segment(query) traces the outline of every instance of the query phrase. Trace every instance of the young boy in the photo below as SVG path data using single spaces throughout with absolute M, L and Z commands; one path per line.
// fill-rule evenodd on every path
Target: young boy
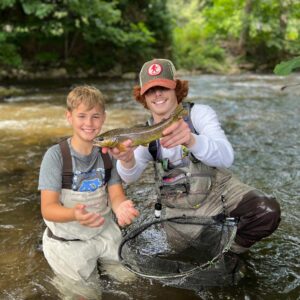
M 118 247 L 121 240 L 121 233 L 118 225 L 114 222 L 111 210 L 113 211 L 120 226 L 129 225 L 138 214 L 131 200 L 126 199 L 120 180 L 115 168 L 115 162 L 110 156 L 101 154 L 98 147 L 93 147 L 93 140 L 99 133 L 105 120 L 104 98 L 101 92 L 92 86 L 80 86 L 73 89 L 68 95 L 66 117 L 73 130 L 73 135 L 59 144 L 52 146 L 45 154 L 41 165 L 38 188 L 41 192 L 41 212 L 47 227 L 43 236 L 43 252 L 48 262 L 56 274 L 74 280 L 88 280 L 91 274 L 95 272 L 98 259 L 107 260 L 118 260 Z

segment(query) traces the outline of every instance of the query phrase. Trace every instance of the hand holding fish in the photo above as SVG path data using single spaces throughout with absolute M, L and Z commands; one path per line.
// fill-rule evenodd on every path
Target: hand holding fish
M 182 119 L 179 120 L 168 127 L 163 131 L 163 138 L 161 138 L 160 142 L 162 146 L 166 148 L 170 148 L 174 147 L 178 145 L 183 145 L 187 147 L 191 147 L 195 144 L 195 139 L 190 129 L 188 124 Z
M 139 212 L 134 208 L 134 205 L 132 201 L 130 200 L 126 200 L 122 202 L 121 202 L 118 207 L 114 210 L 114 212 L 117 218 L 118 222 L 119 225 L 122 226 L 128 225 L 132 223 L 133 219 L 138 216 L 139 216 Z
M 107 153 L 111 154 L 114 158 L 121 161 L 125 163 L 128 163 L 133 162 L 133 164 L 135 163 L 134 158 L 134 149 L 137 147 L 132 147 L 132 142 L 131 140 L 127 140 L 122 143 L 122 151 L 117 147 L 110 148 L 106 147 L 103 147 L 102 150 L 103 153 Z
M 74 217 L 81 225 L 89 227 L 98 227 L 104 224 L 105 220 L 100 214 L 92 212 L 88 212 L 85 208 L 86 208 L 86 206 L 82 204 L 77 204 L 74 208 Z

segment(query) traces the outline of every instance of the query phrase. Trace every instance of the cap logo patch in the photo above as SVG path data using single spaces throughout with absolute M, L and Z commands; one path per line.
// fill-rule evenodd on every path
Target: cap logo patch
M 155 76 L 159 75 L 162 71 L 162 66 L 159 64 L 155 63 L 151 65 L 148 69 L 148 74 L 151 76 Z

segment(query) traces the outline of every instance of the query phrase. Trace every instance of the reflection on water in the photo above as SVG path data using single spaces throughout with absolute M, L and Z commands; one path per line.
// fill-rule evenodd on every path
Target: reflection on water
M 245 256 L 247 267 L 246 277 L 235 287 L 201 289 L 197 295 L 190 291 L 161 286 L 160 284 L 136 277 L 136 284 L 116 283 L 106 275 L 102 276 L 103 299 L 162 299 L 166 297 L 178 299 L 296 299 L 300 296 L 299 257 L 299 194 L 300 188 L 299 171 L 300 167 L 299 104 L 300 88 L 296 87 L 280 91 L 283 84 L 300 82 L 300 76 L 292 75 L 287 78 L 257 75 L 231 76 L 203 76 L 185 77 L 190 81 L 190 92 L 189 97 L 192 101 L 211 105 L 217 111 L 224 128 L 236 152 L 236 159 L 232 169 L 247 183 L 276 196 L 280 201 L 282 208 L 282 221 L 278 230 L 270 237 L 258 244 Z M 73 83 L 45 81 L 39 82 L 13 83 L 13 86 L 23 91 L 22 96 L 11 97 L 0 101 L 0 272 L 0 299 L 58 299 L 59 292 L 52 284 L 53 275 L 39 248 L 42 233 L 44 226 L 41 218 L 37 188 L 39 165 L 46 148 L 54 143 L 60 138 L 72 134 L 64 116 L 65 98 Z M 148 113 L 131 99 L 131 89 L 135 82 L 119 81 L 90 80 L 87 84 L 92 84 L 101 89 L 107 98 L 107 121 L 103 130 L 143 123 L 147 120 Z M 150 168 L 147 174 L 137 183 L 127 187 L 127 193 L 137 204 L 143 213 L 139 221 L 146 220 L 153 212 L 153 203 L 156 198 Z

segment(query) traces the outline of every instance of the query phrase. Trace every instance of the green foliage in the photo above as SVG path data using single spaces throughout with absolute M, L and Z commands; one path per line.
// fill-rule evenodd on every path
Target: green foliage
M 225 51 L 215 43 L 211 40 L 206 39 L 201 35 L 201 31 L 199 31 L 199 25 L 195 22 L 187 24 L 184 28 L 177 28 L 174 32 L 174 42 L 177 46 L 174 52 L 174 56 L 178 66 L 188 69 L 198 69 L 205 70 L 211 72 L 220 71 L 223 62 L 225 58 Z
M 170 8 L 173 12 L 175 19 L 178 6 L 185 5 L 179 9 L 181 13 L 178 17 L 177 25 L 173 31 L 173 55 L 178 66 L 187 69 L 196 69 L 205 70 L 209 72 L 215 72 L 224 71 L 225 50 L 217 43 L 213 34 L 214 30 L 206 24 L 202 13 L 198 9 L 201 2 L 197 0 L 187 1 L 177 1 L 170 3 Z
M 176 22 L 173 30 L 174 40 L 173 48 L 176 58 L 185 66 L 198 66 L 197 62 L 204 60 L 201 64 L 202 66 L 213 63 L 223 64 L 226 57 L 231 56 L 236 58 L 235 61 L 255 61 L 257 66 L 268 65 L 271 70 L 276 62 L 285 57 L 299 55 L 300 51 L 300 1 L 279 0 L 268 0 L 264 1 L 250 0 L 169 0 L 169 7 Z M 214 51 L 221 54 L 215 59 Z M 196 64 L 191 63 L 195 60 Z M 213 49 L 210 53 L 210 48 Z
M 40 65 L 50 65 L 56 63 L 59 59 L 59 57 L 57 53 L 53 52 L 38 52 L 35 57 L 35 61 Z
M 300 2 L 287 0 L 177 0 L 90 0 L 86 1 L 74 0 L 1 0 L 0 5 L 0 65 L 6 67 L 20 66 L 22 62 L 36 67 L 43 66 L 62 65 L 69 68 L 94 68 L 103 71 L 122 66 L 123 70 L 137 70 L 144 61 L 156 57 L 168 57 L 175 60 L 178 67 L 206 70 L 210 72 L 227 71 L 227 61 L 256 62 L 257 66 L 268 65 L 271 70 L 278 61 L 300 55 Z
M 294 70 L 298 68 L 300 68 L 300 56 L 298 57 L 294 57 L 296 58 L 286 61 L 282 62 L 275 67 L 274 72 L 277 75 L 284 75 L 282 76 L 288 75 Z
M 40 0 L 3 0 L 0 4 L 0 34 L 5 34 L 5 39 L 9 44 L 16 45 L 14 54 L 19 50 L 20 55 L 34 66 L 49 64 L 50 65 L 56 60 L 63 66 L 81 65 L 92 66 L 96 68 L 110 68 L 119 63 L 126 64 L 131 64 L 140 60 L 144 60 L 144 56 L 155 55 L 157 49 L 165 50 L 170 40 L 170 29 L 168 25 L 168 15 L 166 11 L 165 1 L 153 0 L 149 1 L 125 0 L 91 0 L 87 1 L 73 0 L 50 1 Z M 4 51 L 2 55 L 11 55 Z M 164 40 L 160 34 L 164 34 Z M 9 66 L 11 60 L 7 60 Z M 133 20 L 132 15 L 136 16 Z
M 152 0 L 148 1 L 134 0 L 122 0 L 118 6 L 122 12 L 122 28 L 128 28 L 133 34 L 129 35 L 127 42 L 128 47 L 122 49 L 119 61 L 124 64 L 126 64 L 126 59 L 137 71 L 143 62 L 154 57 L 170 57 L 172 40 L 171 29 L 172 31 L 171 25 L 172 21 L 166 5 L 167 1 L 165 0 Z
M 11 7 L 16 4 L 14 3 L 17 1 L 13 0 L 1 0 L 0 3 L 0 9 L 3 9 Z
M 42 3 L 38 0 L 33 0 L 31 1 L 22 1 L 22 6 L 25 14 L 28 15 L 33 15 L 40 19 L 43 19 L 48 16 L 54 11 L 55 7 L 55 5 L 50 3 Z
M 6 66 L 19 67 L 22 65 L 22 59 L 17 50 L 16 46 L 12 44 L 6 43 L 0 43 L 0 65 Z

